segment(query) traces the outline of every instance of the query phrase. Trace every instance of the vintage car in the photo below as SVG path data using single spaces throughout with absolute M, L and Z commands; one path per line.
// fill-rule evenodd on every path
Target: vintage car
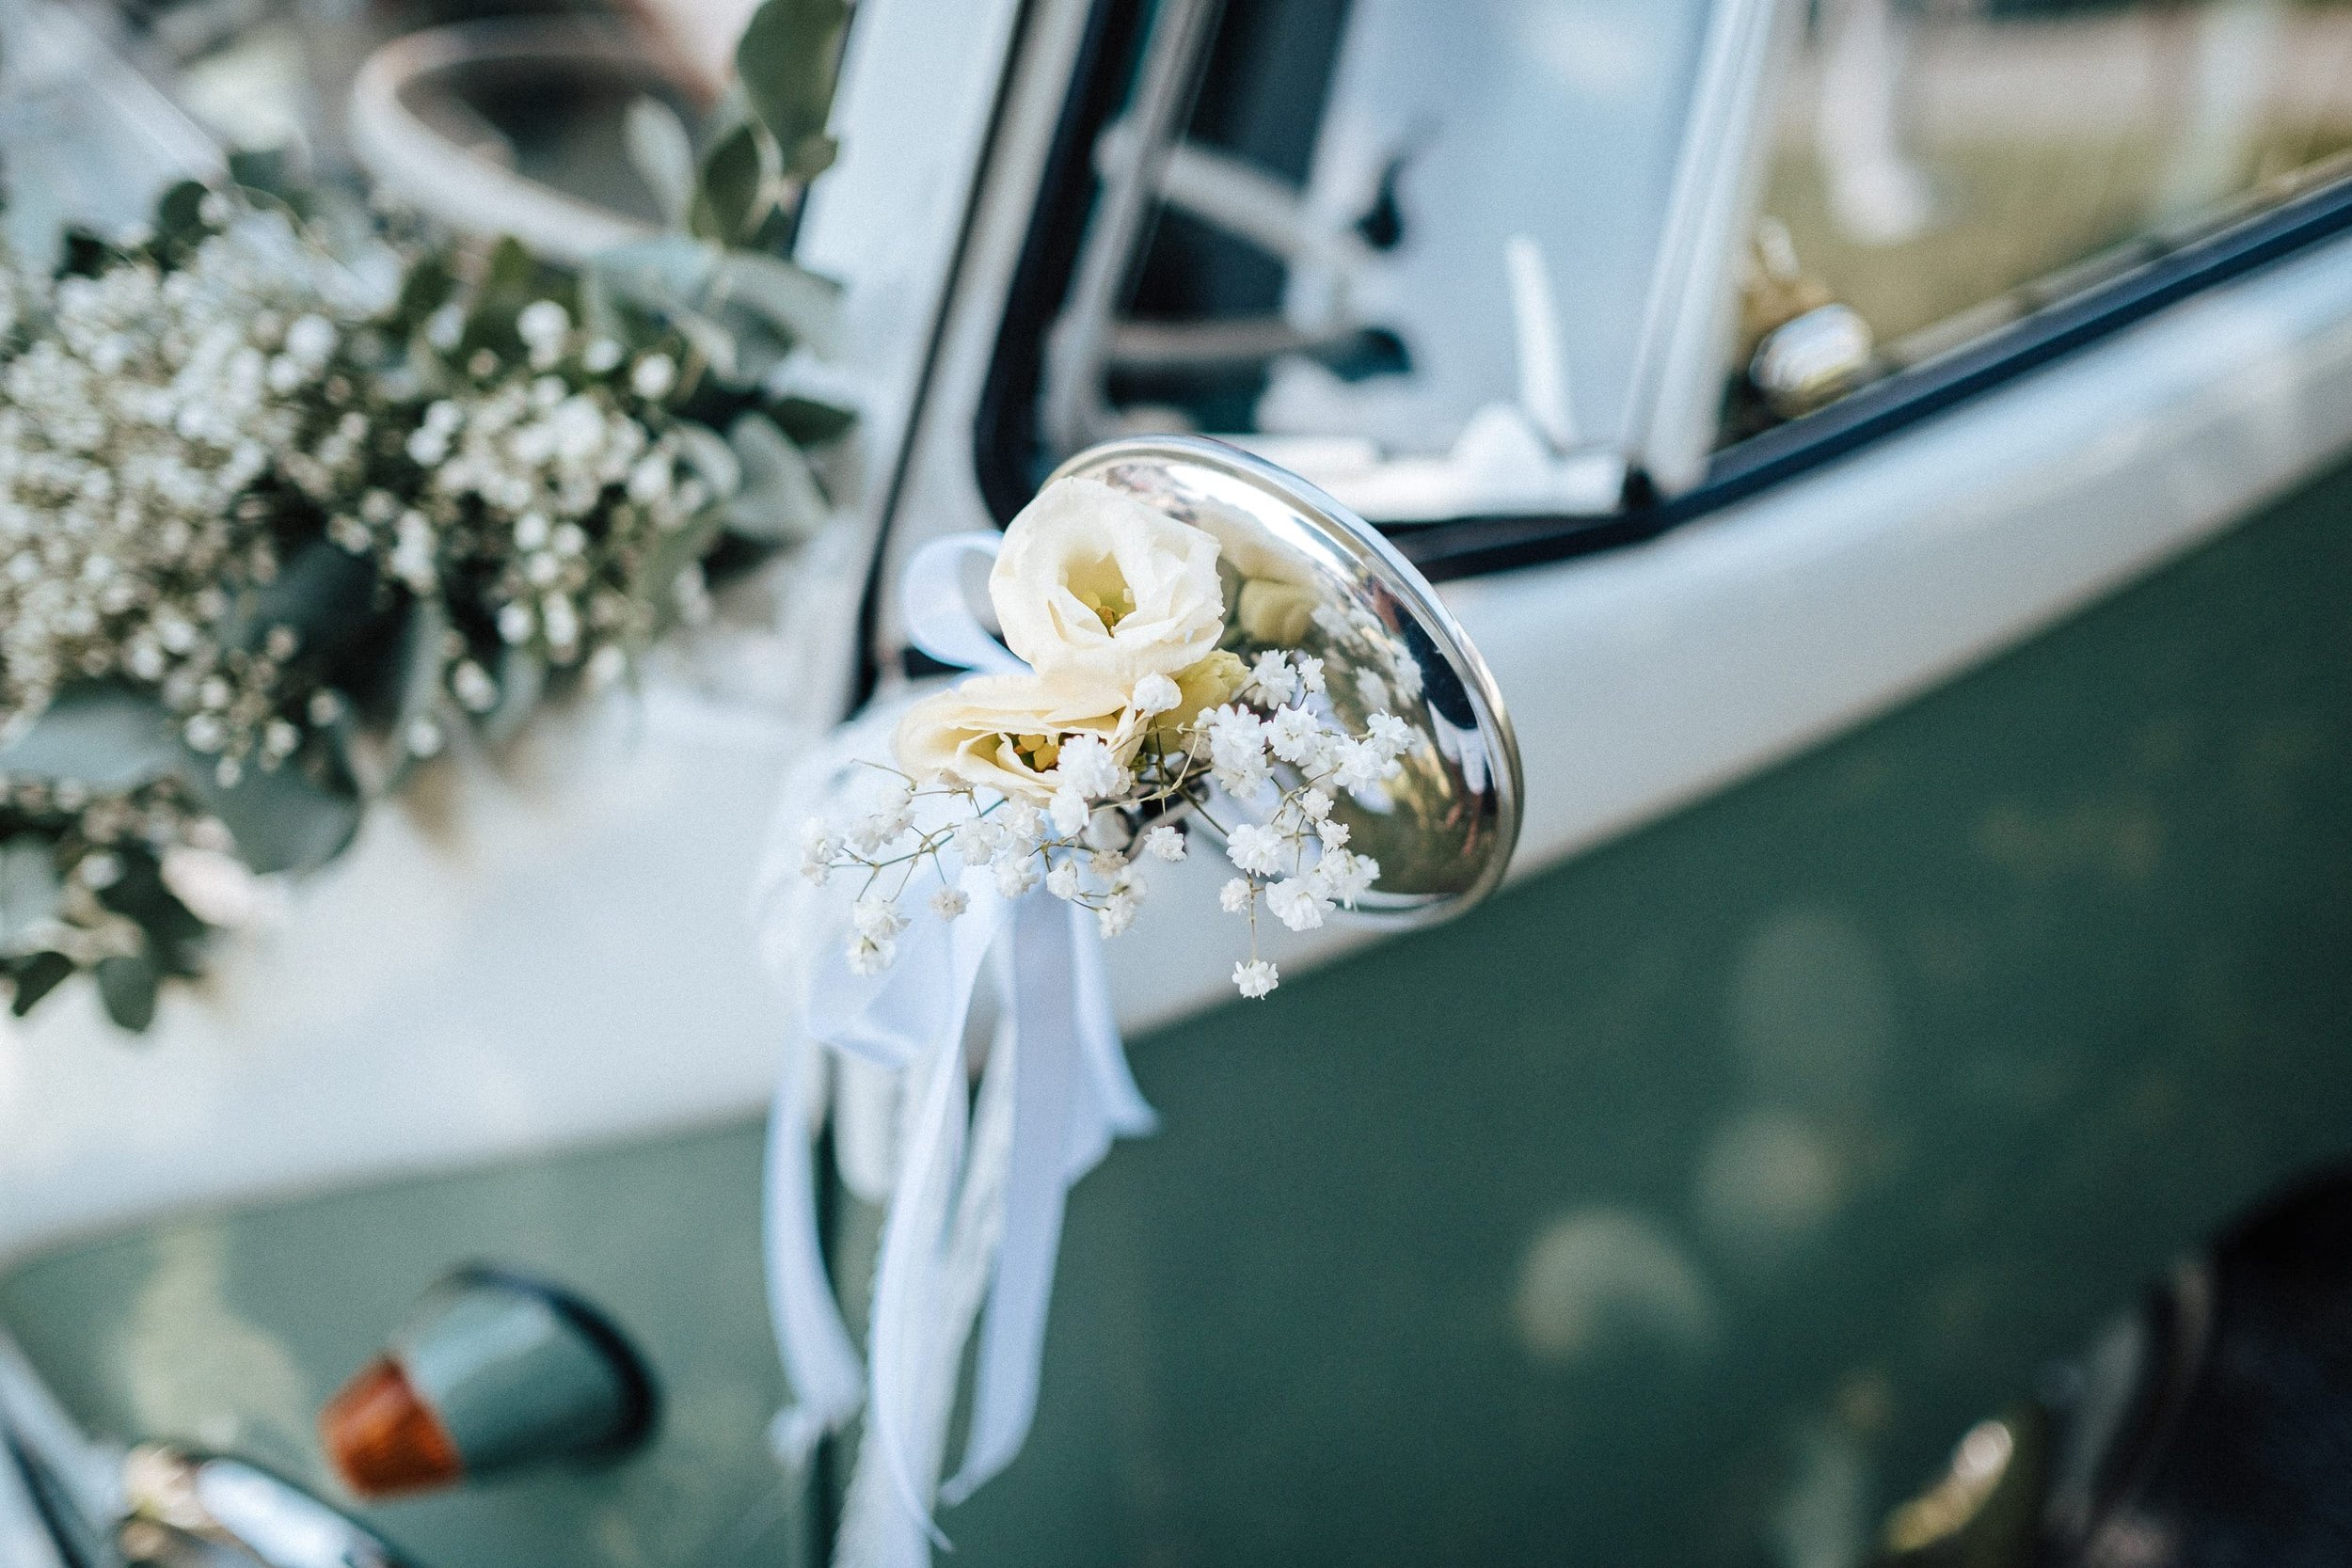
M 430 1568 L 821 1563 L 838 1531 L 849 1450 L 782 1471 L 765 1434 L 785 1390 L 760 1275 L 763 1117 L 788 1014 L 761 970 L 744 902 L 783 772 L 829 723 L 939 669 L 910 649 L 889 584 L 927 540 L 1006 522 L 1060 461 L 1105 438 L 1173 431 L 1219 437 L 1298 473 L 1376 524 L 1433 581 L 1496 675 L 1523 753 L 1524 824 L 1509 885 L 1470 915 L 1427 930 L 1332 925 L 1275 949 L 1297 976 L 1267 1003 L 1232 1004 L 1206 866 L 1109 951 L 1113 990 L 1158 1133 L 1121 1147 L 1072 1195 L 1035 1432 L 1010 1471 L 938 1519 L 961 1563 L 1995 1563 L 2090 1542 L 2160 1480 L 2217 1337 L 2214 1235 L 2250 1204 L 2345 1155 L 2352 1090 L 2352 6 L 2264 0 L 858 0 L 833 124 L 843 156 L 811 189 L 795 254 L 845 284 L 846 349 L 815 374 L 860 418 L 838 518 L 768 594 L 634 695 L 580 704 L 497 763 L 458 760 L 131 1043 L 72 992 L 0 1038 L 0 1557 L 12 1568 L 157 1561 L 362 1564 L 378 1535 Z M 30 5 L 3 28 L 16 230 L 106 204 L 357 80 L 346 155 L 440 216 L 582 248 L 631 223 L 625 180 L 569 154 L 437 177 L 465 137 L 414 97 L 466 60 L 647 73 L 652 55 L 566 21 L 385 43 L 394 8 L 143 3 L 116 12 Z M 353 1497 L 321 1451 L 319 1411 L 455 1270 L 533 1280 L 634 1348 L 655 1412 L 633 1448 L 384 1501 Z M 2255 1512 L 2250 1557 L 2223 1558 L 2194 1510 L 2140 1528 L 2133 1563 L 2341 1560 L 2352 1544 L 2246 1478 L 2196 1506 Z M 836 1272 L 854 1299 L 871 1267 L 876 1211 L 839 1181 L 825 1194 Z M 576 127 L 627 94 L 511 94 Z M 2309 1374 L 2351 1398 L 2339 1307 Z

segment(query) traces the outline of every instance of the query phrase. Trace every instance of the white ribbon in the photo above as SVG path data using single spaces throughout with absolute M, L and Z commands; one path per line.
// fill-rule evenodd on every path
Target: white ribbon
M 866 1434 L 835 1551 L 838 1568 L 922 1568 L 942 1538 L 930 1517 L 931 1497 L 957 1504 L 1008 1466 L 1033 1422 L 1051 1288 L 1068 1188 L 1103 1158 L 1115 1138 L 1151 1132 L 1155 1119 L 1130 1075 L 1109 1004 L 1096 924 L 1088 911 L 1037 891 L 1008 901 L 983 868 L 964 869 L 946 852 L 942 866 L 968 895 L 965 913 L 948 922 L 926 907 L 913 911 L 894 965 L 876 976 L 852 974 L 838 931 L 781 892 L 798 875 L 796 841 L 809 801 L 789 789 L 758 900 L 773 957 L 801 997 L 803 1028 L 787 1050 L 770 1123 L 764 1229 L 771 1319 L 795 1399 L 771 1428 L 778 1457 L 797 1469 L 818 1439 L 867 1404 Z M 901 1090 L 901 1133 L 876 1275 L 866 1364 L 860 1365 L 827 1277 L 816 1218 L 809 1091 L 820 1065 L 813 1046 L 895 1071 Z M 973 556 L 993 558 L 999 536 L 975 533 L 933 542 L 908 565 L 901 601 L 911 642 L 935 659 L 998 673 L 1026 668 L 990 636 L 971 610 L 963 572 Z M 977 1114 L 967 1105 L 966 1032 L 982 974 L 993 978 L 998 1017 Z M 939 1482 L 963 1349 L 977 1315 L 980 1316 L 970 1428 L 956 1474 Z M 877 725 L 851 725 L 812 774 L 819 792 L 851 757 L 875 750 Z

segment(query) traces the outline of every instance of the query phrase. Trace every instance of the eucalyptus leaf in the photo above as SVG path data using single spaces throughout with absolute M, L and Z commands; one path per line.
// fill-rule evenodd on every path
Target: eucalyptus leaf
M 97 896 L 105 907 L 135 921 L 145 934 L 148 953 L 166 974 L 194 974 L 199 972 L 198 959 L 209 928 L 171 892 L 162 878 L 160 863 L 151 853 L 128 850 L 120 855 L 120 873 Z
M 696 188 L 696 167 L 691 135 L 679 116 L 665 103 L 650 96 L 641 95 L 627 105 L 623 127 L 625 146 L 632 165 L 657 200 L 668 225 L 682 227 Z
M 447 645 L 451 625 L 446 606 L 437 596 L 415 599 L 402 628 L 395 657 L 396 699 L 394 712 L 394 727 L 404 735 L 410 723 L 431 717 L 441 705 L 443 676 L 447 664 Z
M 527 647 L 508 645 L 500 658 L 496 678 L 500 690 L 499 703 L 479 720 L 477 729 L 490 745 L 502 745 L 512 738 L 536 707 L 545 691 L 548 666 L 542 656 Z
M 20 833 L 0 844 L 0 951 L 17 951 L 24 945 L 27 938 L 56 914 L 62 893 L 62 881 L 56 865 L 55 847 L 51 841 L 37 834 Z
M 727 527 L 739 535 L 767 543 L 785 544 L 804 541 L 822 524 L 830 508 L 804 456 L 768 418 L 750 412 L 739 417 L 728 430 L 728 443 L 742 470 L 742 487 L 726 503 Z
M 175 265 L 211 235 L 213 229 L 202 214 L 208 189 L 199 182 L 183 180 L 171 185 L 157 202 L 153 249 L 159 261 L 167 266 Z
M 717 139 L 702 162 L 697 191 L 690 211 L 691 227 L 696 234 L 724 244 L 739 244 L 756 230 L 774 202 L 776 182 L 780 179 L 783 161 L 772 136 L 755 119 L 746 119 Z
M 24 736 L 0 751 L 0 774 L 44 780 L 72 780 L 97 791 L 121 791 L 173 772 L 184 755 L 174 720 L 156 698 L 119 682 L 81 682 L 61 690 Z
M 234 785 L 220 784 L 208 757 L 191 756 L 184 773 L 200 808 L 221 820 L 232 836 L 238 857 L 256 874 L 311 869 L 327 862 L 347 846 L 358 829 L 362 803 L 357 784 L 333 751 L 312 748 L 271 770 L 248 766 Z
M 664 537 L 641 568 L 632 586 L 637 599 L 654 611 L 657 630 L 666 628 L 675 618 L 677 608 L 673 591 L 685 571 L 700 562 L 723 533 L 725 521 L 723 510 L 713 506 Z
M 803 450 L 819 447 L 841 436 L 855 423 L 855 415 L 849 410 L 803 397 L 789 395 L 769 401 L 765 410 L 787 437 Z
M 415 330 L 455 293 L 458 281 L 442 252 L 434 249 L 418 260 L 404 277 L 389 323 L 396 330 L 404 333 Z
M 691 420 L 680 420 L 675 429 L 683 449 L 682 455 L 718 497 L 724 499 L 735 497 L 743 486 L 745 474 L 735 450 L 708 427 Z
M 787 169 L 804 179 L 817 170 L 803 167 L 820 149 L 829 163 L 831 149 L 823 135 L 834 97 L 850 10 L 848 0 L 766 0 L 747 25 L 735 53 L 738 73 L 751 106 L 783 150 Z
M 719 251 L 711 243 L 686 235 L 669 234 L 604 250 L 590 260 L 589 269 L 619 298 L 663 309 L 690 306 L 700 299 L 712 276 Z
M 237 603 L 228 628 L 228 638 L 250 649 L 261 647 L 271 627 L 283 625 L 297 632 L 303 651 L 315 655 L 330 654 L 360 639 L 369 629 L 378 579 L 374 564 L 324 539 L 314 539 L 298 549 L 269 583 L 247 590 Z
M 669 322 L 709 367 L 715 378 L 731 387 L 747 386 L 741 340 L 722 324 L 693 310 L 678 309 L 669 313 Z
M 153 1020 L 161 976 L 154 963 L 145 954 L 110 956 L 97 962 L 93 970 L 101 998 L 111 1020 L 122 1029 L 135 1033 L 145 1031 Z
M 783 329 L 792 341 L 804 343 L 822 357 L 838 353 L 840 284 L 780 259 L 750 250 L 731 250 L 719 259 L 709 288 L 714 300 L 726 304 L 739 304 Z
M 295 160 L 288 148 L 281 146 L 277 148 L 237 150 L 230 152 L 227 161 L 229 175 L 233 183 L 283 201 L 303 194 L 295 166 Z
M 458 351 L 464 356 L 485 346 L 500 354 L 515 354 L 523 347 L 516 324 L 521 309 L 541 299 L 551 299 L 570 309 L 577 305 L 575 276 L 538 258 L 512 237 L 501 237 L 495 245 L 473 298 Z
M 829 135 L 814 135 L 803 138 L 786 159 L 784 171 L 787 179 L 804 184 L 831 166 L 838 156 L 838 142 Z
M 11 1013 L 20 1018 L 24 1017 L 51 991 L 74 973 L 74 963 L 63 955 L 53 951 L 42 951 L 13 961 L 8 967 L 14 992 L 10 1006 Z

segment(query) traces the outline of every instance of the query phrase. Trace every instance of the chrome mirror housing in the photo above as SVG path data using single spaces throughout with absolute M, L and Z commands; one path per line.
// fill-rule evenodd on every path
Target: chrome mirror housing
M 1168 436 L 1112 441 L 1078 453 L 1052 477 L 1099 480 L 1217 537 L 1230 618 L 1224 646 L 1246 659 L 1268 649 L 1295 649 L 1324 659 L 1329 700 L 1339 720 L 1357 729 L 1375 712 L 1391 712 L 1410 725 L 1421 740 L 1394 779 L 1333 808 L 1350 831 L 1349 845 L 1379 861 L 1381 873 L 1362 905 L 1372 913 L 1415 921 L 1443 918 L 1471 907 L 1500 883 L 1518 832 L 1523 787 L 1518 746 L 1492 674 L 1425 579 L 1371 525 L 1297 476 L 1218 441 Z

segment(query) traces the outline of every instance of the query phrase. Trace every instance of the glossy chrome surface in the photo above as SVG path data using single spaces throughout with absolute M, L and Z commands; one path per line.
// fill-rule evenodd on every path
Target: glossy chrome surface
M 5 1330 L 0 1330 L 0 1541 L 34 1568 L 40 1568 L 40 1537 L 56 1529 L 68 1535 L 46 1559 L 108 1568 L 129 1563 L 210 1568 L 247 1563 L 262 1568 L 402 1568 L 404 1560 L 381 1540 L 291 1481 L 243 1461 L 151 1444 L 130 1449 L 88 1435 L 69 1416 Z M 35 1489 L 46 1510 L 32 1505 Z
M 1364 906 L 1376 913 L 1438 919 L 1473 906 L 1500 882 L 1518 837 L 1522 789 L 1518 746 L 1495 682 L 1473 646 L 1421 575 L 1364 521 L 1298 477 L 1219 442 L 1174 436 L 1116 440 L 1079 453 L 1053 477 L 1089 477 L 1110 483 L 1217 536 L 1232 616 L 1224 645 L 1247 658 L 1266 648 L 1296 648 L 1325 659 L 1330 703 L 1338 719 L 1358 729 L 1373 712 L 1392 712 L 1411 724 L 1424 740 L 1382 792 L 1342 800 L 1334 812 L 1351 830 L 1350 847 L 1378 859 L 1382 872 Z
M 1832 302 L 1807 310 L 1772 329 L 1760 341 L 1750 363 L 1749 377 L 1773 412 L 1791 419 L 1829 403 L 1859 384 L 1871 369 L 1874 341 L 1868 324 L 1849 306 Z
M 267 1568 L 402 1568 L 403 1560 L 381 1540 L 291 1482 L 256 1466 L 229 1457 L 197 1455 L 162 1445 L 134 1449 L 123 1468 L 130 1513 L 117 1534 L 121 1552 L 130 1561 L 177 1568 L 220 1568 L 224 1560 Z

